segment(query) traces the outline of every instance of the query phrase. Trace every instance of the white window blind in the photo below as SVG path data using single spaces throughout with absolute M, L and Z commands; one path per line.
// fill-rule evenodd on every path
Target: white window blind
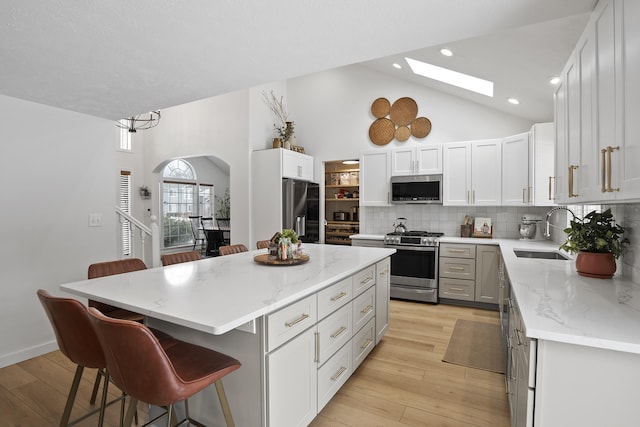
M 121 171 L 120 173 L 119 194 L 119 207 L 125 212 L 131 214 L 131 204 L 132 200 L 131 189 L 131 171 Z M 121 230 L 122 256 L 127 257 L 131 256 L 131 250 L 132 234 L 131 225 L 128 220 L 121 220 Z

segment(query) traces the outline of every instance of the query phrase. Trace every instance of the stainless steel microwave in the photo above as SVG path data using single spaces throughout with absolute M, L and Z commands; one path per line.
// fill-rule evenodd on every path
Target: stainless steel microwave
M 420 204 L 442 204 L 442 174 L 435 175 L 421 175 L 391 176 L 391 202 L 397 204 L 405 204 L 409 203 Z

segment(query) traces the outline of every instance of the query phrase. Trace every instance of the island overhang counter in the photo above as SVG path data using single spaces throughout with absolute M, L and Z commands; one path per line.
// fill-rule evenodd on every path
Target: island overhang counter
M 60 285 L 62 291 L 144 314 L 148 325 L 165 331 L 181 339 L 226 353 L 240 361 L 243 366 L 223 380 L 237 426 L 270 426 L 293 422 L 309 423 L 388 329 L 389 279 L 389 258 L 394 249 L 305 244 L 304 251 L 311 257 L 307 263 L 288 266 L 270 266 L 254 262 L 254 257 L 266 251 L 260 250 Z M 190 400 L 190 412 L 207 425 L 222 425 L 221 413 L 214 388 L 210 388 Z M 324 336 L 335 334 L 333 327 L 339 328 L 334 353 L 320 357 L 319 343 L 324 343 Z M 333 363 L 340 379 L 326 384 L 321 377 L 326 373 L 332 377 Z M 281 333 L 276 328 L 294 323 Z M 294 358 L 288 359 L 287 352 Z

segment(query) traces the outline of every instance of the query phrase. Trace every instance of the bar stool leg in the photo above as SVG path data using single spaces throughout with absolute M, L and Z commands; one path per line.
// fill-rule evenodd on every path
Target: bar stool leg
M 96 378 L 94 382 L 94 386 L 92 392 L 92 394 L 90 400 L 90 404 L 94 404 L 96 400 L 97 395 L 101 379 L 104 375 L 104 370 L 101 368 L 99 368 L 96 374 Z
M 65 427 L 68 425 L 71 412 L 75 399 L 84 368 L 83 366 L 78 365 L 76 370 L 70 391 L 68 397 L 64 411 L 60 423 L 60 427 Z
M 219 380 L 214 383 L 215 385 L 220 402 L 226 423 L 228 427 L 235 427 L 231 412 L 223 385 L 221 380 Z
M 123 427 L 130 427 L 132 423 L 134 415 L 135 411 L 136 413 L 137 407 L 138 399 L 131 397 L 130 400 L 129 406 L 126 413 L 123 425 L 125 426 Z

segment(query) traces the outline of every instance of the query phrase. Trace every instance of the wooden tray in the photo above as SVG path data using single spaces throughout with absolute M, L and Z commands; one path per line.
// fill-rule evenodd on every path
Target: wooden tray
M 310 258 L 308 254 L 303 254 L 298 258 L 289 259 L 285 260 L 273 259 L 269 259 L 269 254 L 262 254 L 254 256 L 254 261 L 261 264 L 268 265 L 281 266 L 296 265 L 306 263 Z

